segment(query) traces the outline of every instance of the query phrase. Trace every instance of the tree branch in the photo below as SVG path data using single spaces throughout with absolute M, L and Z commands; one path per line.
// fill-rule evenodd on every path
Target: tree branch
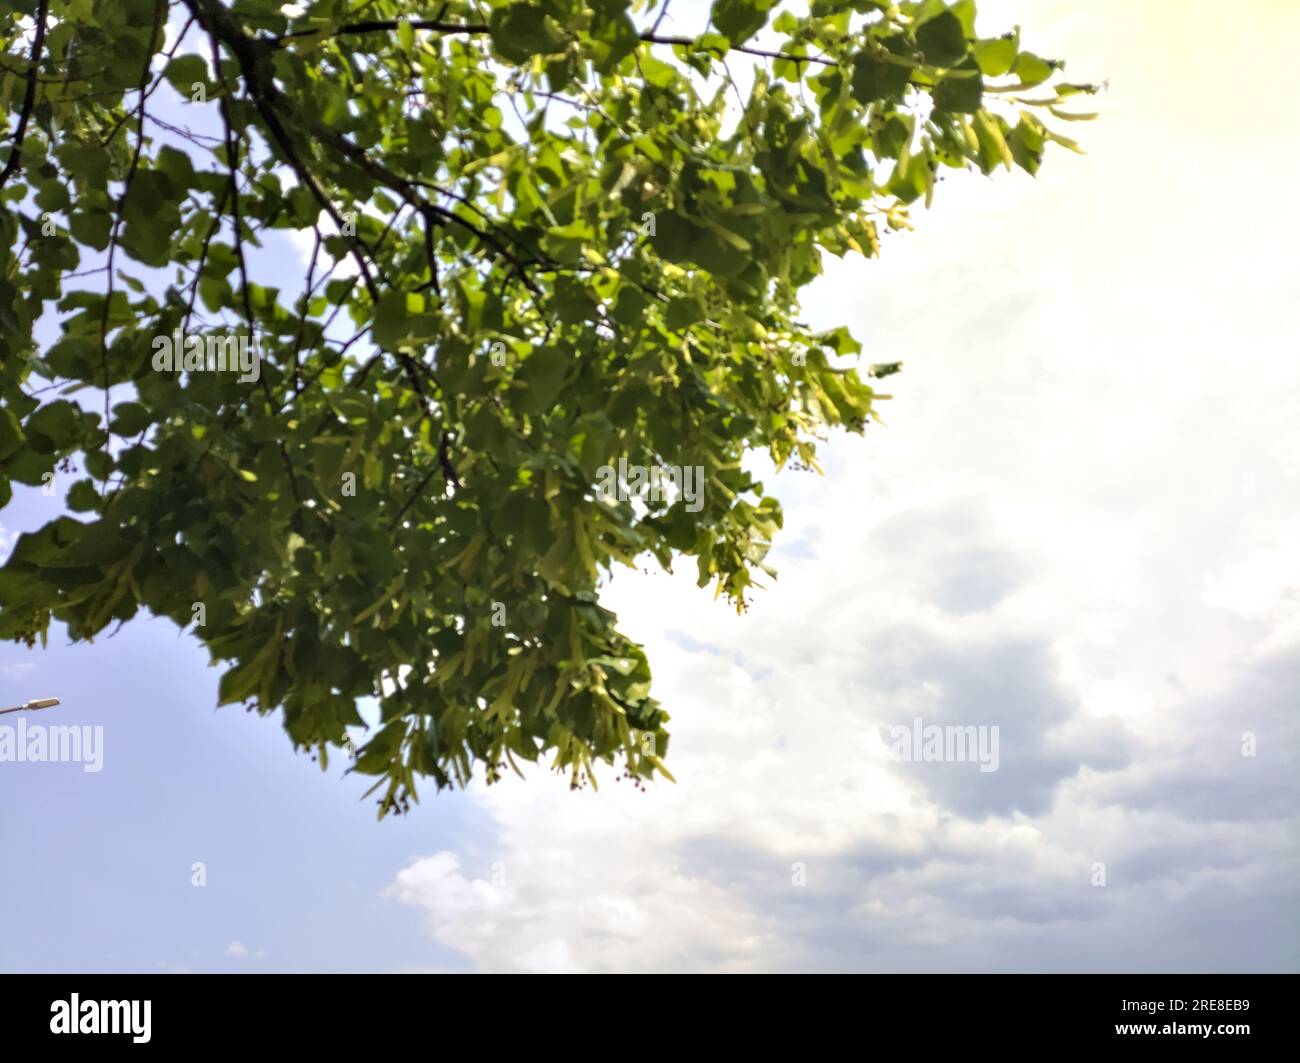
M 225 44 L 236 57 L 248 92 L 272 139 L 302 184 L 307 187 L 341 232 L 345 231 L 345 221 L 331 200 L 324 194 L 314 176 L 302 161 L 273 106 L 279 94 L 263 61 L 276 46 L 268 39 L 260 40 L 247 32 L 241 23 L 217 0 L 184 0 L 203 27 Z M 365 256 L 358 250 L 359 238 L 353 237 L 352 253 L 372 301 L 378 302 L 378 289 L 371 274 Z
M 341 25 L 327 35 L 318 30 L 303 30 L 265 39 L 266 43 L 275 48 L 282 47 L 285 41 L 316 36 L 342 36 L 394 31 L 404 21 L 416 30 L 425 30 L 451 35 L 477 36 L 490 34 L 490 27 L 483 23 L 449 23 L 434 19 L 378 19 Z M 829 66 L 839 65 L 836 61 L 823 58 L 761 49 L 740 45 L 732 45 L 730 50 L 761 57 L 813 63 Z M 684 36 L 661 36 L 655 32 L 667 9 L 666 2 L 652 30 L 639 34 L 639 39 L 645 43 L 690 46 L 697 44 L 695 38 Z
M 141 159 L 145 137 L 145 121 L 150 69 L 164 21 L 167 8 L 166 0 L 155 0 L 153 27 L 138 89 L 140 96 L 137 116 L 136 143 L 124 182 L 122 193 L 117 203 L 106 263 L 106 287 L 100 324 L 100 348 L 102 380 L 104 389 L 104 451 L 108 453 L 111 437 L 110 423 L 111 415 L 111 392 L 107 342 L 108 326 L 114 292 L 113 268 L 125 206 Z M 106 466 L 103 482 L 107 485 L 108 471 Z
M 48 16 L 49 0 L 40 0 L 35 19 L 35 35 L 29 59 L 29 67 L 26 78 L 27 86 L 9 157 L 3 170 L 0 174 L 0 191 L 20 165 L 22 147 L 30 117 L 34 108 L 37 91 L 38 69 L 45 39 L 45 24 Z

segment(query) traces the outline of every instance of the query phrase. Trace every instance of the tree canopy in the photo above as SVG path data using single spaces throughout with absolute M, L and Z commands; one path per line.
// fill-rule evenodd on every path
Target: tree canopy
M 1064 82 L 1060 63 L 1023 49 L 1018 30 L 981 37 L 973 1 L 817 0 L 801 15 L 769 0 L 714 0 L 704 33 L 680 33 L 689 13 L 635 0 L 302 0 L 9 0 L 0 21 L 0 507 L 19 483 L 59 492 L 58 516 L 20 537 L 0 574 L 0 637 L 35 644 L 57 620 L 79 641 L 147 611 L 189 629 L 223 668 L 219 701 L 282 714 L 291 742 L 325 758 L 361 720 L 357 701 L 374 696 L 382 709 L 352 767 L 375 777 L 381 813 L 408 808 L 423 777 L 440 789 L 543 757 L 584 786 L 602 760 L 640 781 L 667 771 L 668 715 L 652 696 L 649 662 L 598 601 L 602 584 L 618 566 L 693 560 L 700 579 L 743 609 L 783 515 L 778 501 L 741 465 L 748 452 L 815 469 L 817 442 L 833 427 L 861 433 L 876 415 L 877 382 L 897 364 L 858 365 L 859 345 L 845 327 L 817 332 L 799 319 L 799 291 L 821 273 L 824 253 L 870 257 L 949 171 L 1038 170 L 1048 143 L 1076 146 L 1054 128 L 1086 85 Z M 619 461 L 645 470 L 699 470 L 698 494 L 597 488 Z

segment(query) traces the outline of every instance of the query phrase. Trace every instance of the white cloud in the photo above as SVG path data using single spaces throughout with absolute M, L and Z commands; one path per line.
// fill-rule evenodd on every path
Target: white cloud
M 227 956 L 238 958 L 247 958 L 250 954 L 249 949 L 239 941 L 235 940 L 230 943 L 224 951 Z

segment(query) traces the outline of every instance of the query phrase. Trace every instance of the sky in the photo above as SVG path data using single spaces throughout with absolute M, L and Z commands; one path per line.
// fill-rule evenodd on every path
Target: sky
M 0 706 L 54 694 L 64 705 L 29 721 L 103 726 L 103 771 L 72 764 L 0 764 L 0 971 L 1293 971 L 1300 967 L 1300 322 L 1300 142 L 1294 135 L 1292 42 L 1300 35 L 1300 5 L 1286 2 L 984 0 L 982 31 L 1022 24 L 1027 47 L 1068 60 L 1072 78 L 1108 82 L 1098 121 L 1069 128 L 1088 154 L 1053 151 L 1040 174 L 951 175 L 910 232 L 886 236 L 880 261 L 832 260 L 806 297 L 809 322 L 851 327 L 870 362 L 905 362 L 866 437 L 835 436 L 821 453 L 825 472 L 763 475 L 785 506 L 786 526 L 770 559 L 780 573 L 739 617 L 689 575 L 620 571 L 604 599 L 648 652 L 673 736 L 669 764 L 678 782 L 577 791 L 547 771 L 426 798 L 411 815 L 377 822 L 362 781 L 294 754 L 276 722 L 215 705 L 218 671 L 167 621 L 134 621 L 113 638 L 70 647 L 57 631 L 44 651 L 0 644 Z M 915 721 L 999 728 L 999 767 L 896 760 L 889 729 Z M 60 503 L 27 490 L 0 514 L 0 546 L 54 516 Z

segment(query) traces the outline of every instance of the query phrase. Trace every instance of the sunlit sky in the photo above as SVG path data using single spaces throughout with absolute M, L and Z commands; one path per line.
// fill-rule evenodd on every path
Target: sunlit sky
M 1040 174 L 952 175 L 910 232 L 887 236 L 881 261 L 833 260 L 807 295 L 807 318 L 820 326 L 850 325 L 870 362 L 903 360 L 880 426 L 824 447 L 825 476 L 793 472 L 764 477 L 786 506 L 786 528 L 771 558 L 781 573 L 740 617 L 679 574 L 619 573 L 606 594 L 629 633 L 646 645 L 673 734 L 670 765 L 678 782 L 574 792 L 548 772 L 426 799 L 411 816 L 377 823 L 364 783 L 294 755 L 276 722 L 215 706 L 217 678 L 200 647 L 167 622 L 135 621 L 114 638 L 72 647 L 58 631 L 45 652 L 0 645 L 0 706 L 57 693 L 59 722 L 104 726 L 104 766 L 0 764 L 0 970 L 1045 970 L 1295 970 L 1300 959 L 1297 700 L 1300 688 L 1300 140 L 1295 135 L 1293 42 L 1300 39 L 1300 5 L 1288 2 L 983 0 L 981 30 L 1023 26 L 1027 47 L 1068 60 L 1073 78 L 1109 82 L 1098 121 L 1069 128 L 1088 154 L 1053 151 Z M 1000 770 L 892 761 L 887 728 L 913 719 L 1000 727 Z M 2 541 L 52 518 L 58 502 L 25 490 L 0 515 Z M 206 864 L 207 885 L 192 886 L 193 863 Z

